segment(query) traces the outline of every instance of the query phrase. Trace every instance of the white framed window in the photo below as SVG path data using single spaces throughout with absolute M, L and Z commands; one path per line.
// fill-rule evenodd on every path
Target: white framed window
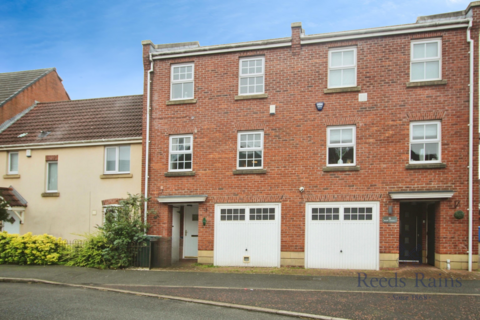
M 426 122 L 410 122 L 410 163 L 433 163 L 441 161 L 441 121 L 430 121 Z
M 19 153 L 17 152 L 9 152 L 8 155 L 8 174 L 18 174 L 18 169 Z
M 430 39 L 428 40 L 417 40 L 411 42 L 411 56 L 410 77 L 410 81 L 414 82 L 416 81 L 420 81 L 441 80 L 441 39 Z
M 254 221 L 258 222 L 263 221 L 278 221 L 279 217 L 279 207 L 274 204 L 259 204 L 241 205 L 235 204 L 237 205 L 221 205 L 219 212 L 220 213 L 219 217 L 221 222 L 226 221 L 238 221 L 242 222 L 249 221 Z
M 265 57 L 253 57 L 251 58 L 244 58 L 240 59 L 239 86 L 239 95 L 243 95 L 262 94 L 265 92 L 264 87 L 265 80 L 264 76 L 265 72 L 264 68 L 265 66 Z
M 264 135 L 263 131 L 252 131 L 248 132 L 238 132 L 238 153 L 237 169 L 259 169 L 263 168 L 263 141 Z
M 105 147 L 105 174 L 111 174 L 130 173 L 130 146 L 114 146 L 112 147 Z
M 188 64 L 177 64 L 171 66 L 171 100 L 175 100 L 194 99 L 194 66 L 193 62 Z
M 117 220 L 118 211 L 117 213 L 117 208 L 121 206 L 118 204 L 113 204 L 111 205 L 104 205 L 103 208 L 103 223 L 105 223 L 107 214 L 112 214 L 115 220 L 116 218 Z
M 351 47 L 349 48 L 338 48 L 329 50 L 329 57 L 328 62 L 329 66 L 328 77 L 328 88 L 352 87 L 356 86 L 357 82 L 357 47 Z
M 355 165 L 356 161 L 356 154 L 355 150 L 356 142 L 356 126 L 340 126 L 336 127 L 327 127 L 327 166 L 351 166 Z
M 47 165 L 47 171 L 46 175 L 47 179 L 46 180 L 46 192 L 58 192 L 58 162 L 56 161 L 48 161 L 46 165 Z
M 169 146 L 169 171 L 192 171 L 193 142 L 193 135 L 179 135 L 177 136 L 170 136 Z

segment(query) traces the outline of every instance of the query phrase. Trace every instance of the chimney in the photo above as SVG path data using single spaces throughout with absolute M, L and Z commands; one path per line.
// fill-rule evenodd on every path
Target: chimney
M 150 68 L 150 67 L 149 55 L 154 46 L 153 42 L 150 40 L 145 40 L 141 42 L 143 47 L 143 58 L 144 70 L 149 70 Z
M 292 54 L 295 55 L 300 54 L 301 50 L 301 34 L 305 31 L 303 31 L 301 22 L 295 22 L 291 24 L 292 34 Z

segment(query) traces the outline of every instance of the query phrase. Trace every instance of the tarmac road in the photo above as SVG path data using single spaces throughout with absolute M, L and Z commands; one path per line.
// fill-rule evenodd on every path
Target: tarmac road
M 281 320 L 290 320 L 294 318 L 240 310 L 167 300 L 116 293 L 39 284 L 7 283 L 0 283 L 0 319 L 7 319 L 11 320 L 22 319 L 34 320 L 39 319 L 70 319 L 74 320 L 103 319 L 113 319 L 117 320 L 130 319 L 236 319 Z

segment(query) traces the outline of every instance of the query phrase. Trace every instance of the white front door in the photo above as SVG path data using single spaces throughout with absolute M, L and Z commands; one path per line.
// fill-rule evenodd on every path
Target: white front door
M 196 258 L 198 255 L 198 225 L 199 221 L 198 210 L 198 205 L 194 205 L 190 206 L 184 206 L 184 233 L 183 258 Z
M 14 234 L 20 234 L 20 220 L 16 214 L 11 211 L 8 211 L 9 216 L 8 217 L 9 220 L 13 218 L 13 223 L 12 223 L 9 221 L 3 221 L 3 226 L 2 231 L 6 231 L 7 233 Z
M 280 236 L 281 206 L 277 203 L 270 204 L 262 203 L 257 204 L 223 204 L 215 206 L 215 227 L 214 250 L 214 264 L 220 266 L 244 266 L 267 267 L 280 267 Z
M 180 225 L 180 209 L 176 207 L 174 207 L 172 211 L 172 263 L 175 263 L 179 261 L 180 255 L 180 234 L 181 230 Z
M 307 203 L 306 209 L 305 268 L 352 269 L 364 269 L 377 270 L 379 266 L 379 202 L 344 202 L 342 203 Z

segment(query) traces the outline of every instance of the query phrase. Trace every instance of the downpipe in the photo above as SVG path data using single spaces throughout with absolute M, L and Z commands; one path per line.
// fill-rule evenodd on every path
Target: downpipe
M 468 236 L 468 271 L 471 272 L 472 270 L 473 231 L 472 229 L 473 225 L 473 125 L 473 115 L 474 93 L 474 42 L 471 38 L 471 29 L 473 20 L 470 17 L 469 21 L 469 25 L 467 29 L 467 41 L 470 45 L 470 73 L 469 96 L 469 184 L 468 188 L 469 192 L 469 200 L 468 204 L 469 218 L 468 229 L 469 227 Z
M 147 75 L 147 107 L 146 130 L 146 135 L 145 140 L 146 138 L 145 163 L 145 179 L 144 194 L 145 198 L 148 198 L 148 194 L 149 162 L 149 146 L 150 142 L 149 138 L 150 134 L 150 124 L 151 102 L 151 74 L 153 71 L 153 66 L 154 66 L 151 53 L 149 53 L 149 58 L 151 65 L 151 67 Z M 144 201 L 144 223 L 147 224 L 148 201 Z M 147 229 L 144 227 L 144 234 L 147 234 Z

